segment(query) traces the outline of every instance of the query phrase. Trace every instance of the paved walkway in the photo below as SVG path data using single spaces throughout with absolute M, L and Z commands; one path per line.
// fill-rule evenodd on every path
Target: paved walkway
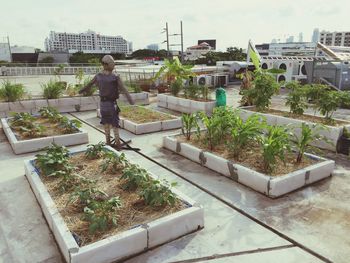
M 175 154 L 161 148 L 162 136 L 175 131 L 136 136 L 124 130 L 121 132 L 123 139 L 132 138 L 132 145 L 140 147 L 142 155 L 131 151 L 126 151 L 127 156 L 155 174 L 170 181 L 178 181 L 178 189 L 203 205 L 205 210 L 205 228 L 199 231 L 176 240 L 130 259 L 128 263 L 141 262 L 288 262 L 322 262 L 321 258 L 336 262 L 347 262 L 350 257 L 350 207 L 347 201 L 350 196 L 349 162 L 346 157 L 329 155 L 337 161 L 337 173 L 331 178 L 285 196 L 276 200 L 272 200 L 231 180 Z M 8 143 L 0 133 L 0 262 L 61 262 L 60 254 L 33 194 L 24 176 L 23 159 L 32 158 L 34 154 L 14 155 Z M 75 113 L 75 115 L 90 124 L 83 127 L 89 132 L 90 143 L 96 143 L 104 139 L 104 135 L 89 125 L 101 128 L 94 112 Z M 230 90 L 228 98 L 233 105 L 237 100 L 236 91 Z

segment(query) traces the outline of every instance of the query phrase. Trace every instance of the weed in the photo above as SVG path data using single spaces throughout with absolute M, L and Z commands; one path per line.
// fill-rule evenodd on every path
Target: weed
M 0 89 L 0 99 L 2 99 L 7 102 L 14 102 L 21 99 L 25 94 L 25 92 L 23 84 L 18 84 L 12 83 L 8 80 L 4 80 Z

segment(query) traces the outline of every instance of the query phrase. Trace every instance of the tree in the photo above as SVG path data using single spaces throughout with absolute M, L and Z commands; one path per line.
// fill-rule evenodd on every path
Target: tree
M 54 58 L 52 56 L 49 56 L 45 57 L 42 59 L 37 62 L 39 63 L 48 63 L 52 64 L 54 62 Z

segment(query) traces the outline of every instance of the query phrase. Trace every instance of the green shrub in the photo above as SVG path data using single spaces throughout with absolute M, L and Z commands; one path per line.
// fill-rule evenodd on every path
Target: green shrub
M 36 163 L 45 176 L 54 176 L 58 174 L 56 172 L 64 169 L 64 165 L 68 163 L 69 153 L 66 147 L 62 146 L 59 146 L 55 144 L 52 144 L 52 145 L 46 148 L 46 152 L 43 154 L 37 154 L 36 157 Z
M 6 101 L 7 102 L 14 102 L 23 98 L 25 94 L 25 90 L 23 84 L 18 84 L 12 83 L 8 80 L 4 80 L 0 89 L 0 97 L 1 99 Z
M 152 179 L 152 180 L 147 181 L 142 187 L 142 188 L 139 192 L 139 196 L 143 198 L 146 204 L 151 206 L 156 207 L 167 205 L 174 206 L 176 201 L 176 197 L 174 193 L 171 191 L 170 187 L 176 186 L 176 182 L 174 182 L 169 185 L 169 183 L 165 180 L 161 181 Z
M 184 94 L 186 98 L 194 99 L 198 99 L 200 94 L 200 86 L 198 85 L 191 84 L 193 85 L 190 85 L 184 88 Z
M 97 144 L 91 144 L 87 145 L 87 149 L 85 153 L 85 155 L 87 159 L 96 159 L 102 156 L 102 154 L 107 150 L 103 147 L 105 147 L 105 143 L 104 142 L 100 142 Z
M 222 118 L 219 116 L 214 114 L 210 117 L 209 117 L 204 113 L 199 111 L 199 115 L 206 129 L 204 140 L 205 144 L 206 143 L 210 150 L 213 150 L 220 142 L 222 138 L 222 132 L 221 127 Z
M 347 99 L 347 95 L 345 92 L 339 91 L 335 91 L 331 91 L 323 92 L 320 96 L 318 100 L 316 102 L 316 107 L 320 112 L 321 114 L 325 116 L 326 122 L 327 123 L 333 123 L 334 121 L 332 118 L 334 113 L 342 103 L 344 103 Z
M 261 137 L 261 142 L 263 153 L 264 172 L 268 173 L 272 173 L 274 169 L 278 159 L 285 162 L 286 153 L 291 151 L 290 135 L 286 127 L 278 126 L 267 126 L 267 132 L 266 136 Z
M 228 143 L 228 147 L 234 158 L 238 160 L 240 152 L 251 142 L 254 141 L 259 141 L 262 135 L 262 131 L 265 126 L 265 121 L 262 121 L 260 115 L 252 115 L 247 118 L 248 119 L 244 122 L 240 116 L 236 116 L 235 127 L 231 131 L 231 138 Z
M 200 128 L 198 124 L 198 117 L 196 113 L 188 114 L 184 113 L 183 115 L 182 113 L 182 134 L 187 138 L 185 139 L 190 140 L 191 136 L 192 129 L 197 129 L 197 133 L 199 128 Z
M 182 79 L 179 79 L 175 81 L 176 82 L 171 83 L 170 87 L 170 91 L 172 95 L 177 96 L 178 96 L 178 95 L 182 89 L 183 87 Z
M 299 82 L 290 82 L 286 84 L 286 88 L 290 89 L 290 91 L 287 96 L 286 102 L 286 106 L 290 106 L 290 112 L 294 114 L 301 115 L 305 112 L 303 111 L 308 108 L 307 99 L 307 91 L 301 86 Z
M 44 84 L 42 84 L 43 93 L 43 97 L 46 99 L 56 99 L 60 98 L 63 94 L 64 90 L 63 85 L 59 82 L 53 81 L 55 80 L 50 80 L 48 83 Z

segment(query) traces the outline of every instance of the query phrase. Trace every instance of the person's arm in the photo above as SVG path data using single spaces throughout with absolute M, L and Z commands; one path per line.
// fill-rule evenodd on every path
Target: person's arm
M 117 80 L 117 86 L 119 89 L 120 93 L 125 95 L 128 101 L 131 105 L 134 105 L 135 103 L 127 89 L 125 87 L 120 77 L 118 75 Z
M 97 79 L 95 75 L 94 77 L 86 86 L 79 90 L 79 94 L 81 94 L 90 90 L 94 84 L 96 84 Z

